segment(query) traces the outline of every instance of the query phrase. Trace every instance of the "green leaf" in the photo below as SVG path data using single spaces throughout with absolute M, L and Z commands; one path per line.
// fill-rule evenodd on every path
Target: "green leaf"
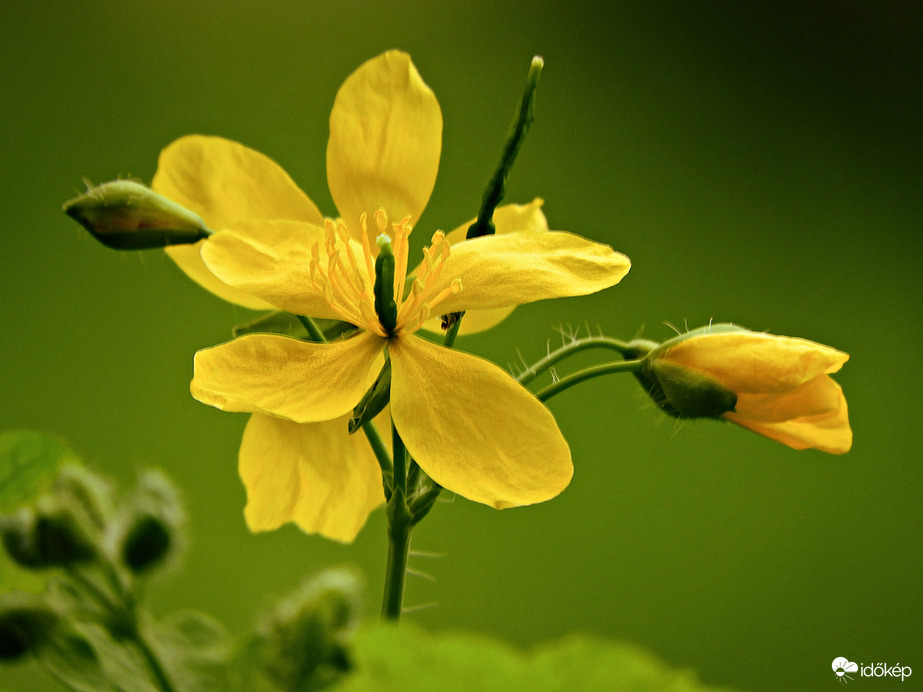
M 634 692 L 723 692 L 718 688 L 700 683 L 692 671 L 675 669 L 635 646 L 580 636 L 575 636 L 536 649 L 528 655 L 501 642 L 480 636 L 452 633 L 431 634 L 403 623 L 400 628 L 384 625 L 364 630 L 355 638 L 353 654 L 354 671 L 336 689 L 341 692 L 420 692 L 437 689 L 441 692 L 505 692 L 509 690 L 528 690 L 532 692 L 611 692 L 616 689 Z
M 49 485 L 61 465 L 69 461 L 76 461 L 76 455 L 64 441 L 56 436 L 34 431 L 8 431 L 0 434 L 0 512 L 7 512 L 33 500 Z
M 63 627 L 57 628 L 48 635 L 36 652 L 37 659 L 52 675 L 79 692 L 115 692 L 115 688 L 110 685 L 103 674 L 101 663 L 95 651 L 85 639 L 77 633 Z
M 152 623 L 144 631 L 151 634 L 149 640 L 167 670 L 175 689 L 185 692 L 220 692 L 229 689 L 226 663 L 230 656 L 232 647 L 230 638 L 219 623 L 206 615 L 195 611 L 181 611 L 170 614 L 158 623 Z

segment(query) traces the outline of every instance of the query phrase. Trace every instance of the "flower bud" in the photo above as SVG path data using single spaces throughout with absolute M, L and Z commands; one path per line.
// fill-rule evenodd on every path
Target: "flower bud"
M 97 545 L 80 518 L 50 496 L 42 499 L 35 510 L 25 508 L 14 514 L 4 517 L 0 523 L 0 538 L 10 558 L 21 566 L 35 570 L 65 566 L 91 560 L 97 555 Z
M 204 221 L 197 215 L 140 183 L 128 180 L 116 180 L 91 188 L 84 194 L 65 203 L 62 209 L 91 233 L 98 241 L 111 248 L 121 250 L 135 250 L 194 243 L 210 235 Z
M 721 386 L 718 382 L 693 370 L 662 360 L 654 359 L 647 368 L 650 386 L 649 393 L 657 404 L 670 415 L 682 418 L 719 418 L 722 414 L 734 410 L 737 400 L 737 395 Z
M 361 582 L 358 576 L 348 569 L 339 568 L 326 570 L 305 584 L 291 596 L 280 603 L 268 617 L 261 628 L 262 661 L 267 674 L 280 689 L 322 689 L 350 667 L 347 648 L 352 635 L 358 625 L 361 606 Z
M 733 324 L 714 324 L 680 335 L 649 351 L 636 375 L 659 406 L 669 414 L 679 417 L 706 417 L 726 420 L 795 449 L 812 448 L 835 454 L 845 453 L 853 444 L 847 406 L 841 388 L 831 377 L 848 359 L 848 355 L 830 347 L 803 339 L 750 331 Z
M 60 617 L 40 598 L 32 594 L 20 593 L 8 593 L 0 596 L 0 661 L 11 661 L 21 658 L 39 645 L 46 634 L 56 623 Z
M 126 518 L 119 550 L 121 561 L 135 574 L 143 573 L 165 562 L 174 551 L 179 541 L 183 515 L 176 490 L 167 478 L 159 471 L 147 471 L 139 480 L 138 488 L 129 505 L 125 508 Z

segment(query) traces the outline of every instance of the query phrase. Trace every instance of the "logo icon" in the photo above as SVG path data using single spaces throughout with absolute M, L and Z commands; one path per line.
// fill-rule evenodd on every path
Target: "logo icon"
M 837 678 L 837 682 L 846 683 L 854 679 L 846 673 L 854 673 L 858 672 L 859 668 L 855 662 L 851 662 L 847 659 L 843 657 L 838 657 L 833 660 L 832 664 L 832 668 Z

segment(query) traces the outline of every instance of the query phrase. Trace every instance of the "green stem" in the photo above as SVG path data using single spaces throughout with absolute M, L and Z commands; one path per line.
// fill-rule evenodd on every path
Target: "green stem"
M 156 654 L 149 646 L 136 625 L 132 632 L 135 643 L 152 672 L 160 689 L 164 692 L 175 692 L 175 689 L 171 683 Z
M 315 341 L 321 343 L 327 343 L 327 340 L 323 332 L 314 321 L 311 317 L 299 315 L 296 315 L 297 318 L 305 328 L 311 338 Z
M 620 361 L 593 366 L 567 376 L 538 392 L 535 396 L 543 402 L 579 383 L 593 378 L 611 374 L 626 372 L 638 372 L 644 360 L 631 360 L 629 361 Z
M 118 591 L 117 596 L 122 602 L 113 602 L 95 582 L 81 570 L 75 567 L 67 570 L 68 575 L 105 609 L 110 613 L 111 621 L 119 624 L 119 636 L 130 639 L 142 655 L 156 681 L 158 688 L 164 692 L 176 692 L 155 652 L 151 649 L 138 626 L 134 595 L 129 591 L 125 591 L 119 583 L 113 586 Z M 107 575 L 117 579 L 114 568 L 108 564 L 103 564 L 102 569 Z
M 579 352 L 593 348 L 603 348 L 616 351 L 624 355 L 629 346 L 627 342 L 604 336 L 591 336 L 581 339 L 575 340 L 557 349 L 522 372 L 516 378 L 519 383 L 525 385 L 563 359 Z
M 388 557 L 382 606 L 382 618 L 388 620 L 397 622 L 402 614 L 404 585 L 412 528 L 408 512 L 406 520 L 398 520 L 389 513 L 388 539 L 389 537 Z M 392 498 L 403 494 L 397 491 Z M 400 503 L 405 504 L 402 496 Z
M 392 493 L 387 505 L 388 527 L 388 552 L 382 608 L 382 618 L 398 622 L 402 612 L 404 585 L 413 522 L 407 503 L 407 485 L 408 457 L 405 445 L 396 428 L 392 426 L 392 439 L 394 478 Z

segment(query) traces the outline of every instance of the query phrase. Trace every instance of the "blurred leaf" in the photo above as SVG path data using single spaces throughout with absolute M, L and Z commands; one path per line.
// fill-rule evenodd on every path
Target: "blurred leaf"
M 693 672 L 671 668 L 651 655 L 634 646 L 577 636 L 538 648 L 532 654 L 524 654 L 501 642 L 480 636 L 450 633 L 433 634 L 404 624 L 399 627 L 381 626 L 365 630 L 357 636 L 353 653 L 354 672 L 336 689 L 342 692 L 411 692 L 437 689 L 441 692 L 505 692 L 509 690 L 528 690 L 532 692 L 611 692 L 616 689 L 634 692 L 722 692 L 722 690 L 699 682 Z
M 130 641 L 117 639 L 104 627 L 95 623 L 81 622 L 75 626 L 92 648 L 101 666 L 102 675 L 113 687 L 121 692 L 158 692 L 158 687 L 154 684 L 143 656 Z
M 109 684 L 103 674 L 101 663 L 95 651 L 85 639 L 75 632 L 64 628 L 56 628 L 45 639 L 36 652 L 37 659 L 50 673 L 78 692 L 115 692 L 116 688 Z
M 180 611 L 169 615 L 160 622 L 151 624 L 146 631 L 151 633 L 152 645 L 167 669 L 176 690 L 186 692 L 205 692 L 211 690 L 227 690 L 229 686 L 225 665 L 231 653 L 231 641 L 224 629 L 218 622 L 200 612 L 190 611 Z
M 35 499 L 52 481 L 58 469 L 63 463 L 76 460 L 75 454 L 65 442 L 56 436 L 34 431 L 9 431 L 0 434 L 0 512 L 6 512 Z

